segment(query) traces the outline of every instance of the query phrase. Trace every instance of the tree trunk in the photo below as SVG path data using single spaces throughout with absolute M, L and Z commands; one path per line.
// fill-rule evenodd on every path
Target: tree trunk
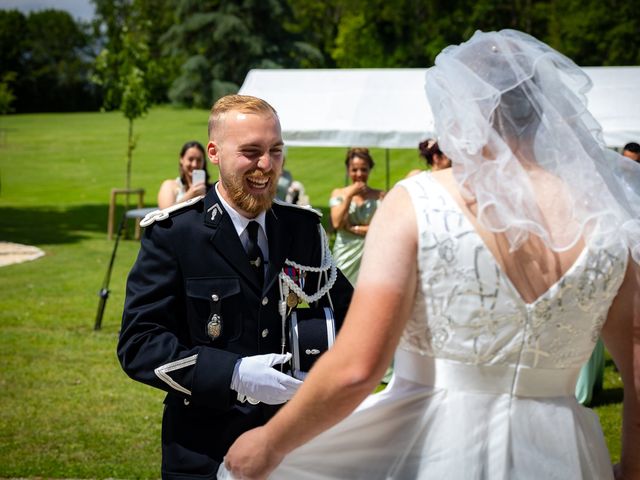
M 131 173 L 132 157 L 133 149 L 135 148 L 133 134 L 133 119 L 131 118 L 129 119 L 128 142 L 127 154 L 126 177 L 126 184 L 125 189 L 130 190 L 131 188 Z M 125 212 L 129 210 L 129 191 L 125 195 Z

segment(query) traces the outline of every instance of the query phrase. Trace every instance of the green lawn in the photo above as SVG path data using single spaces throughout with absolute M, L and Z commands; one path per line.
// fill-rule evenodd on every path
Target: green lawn
M 114 244 L 106 238 L 108 204 L 110 188 L 123 187 L 126 158 L 127 122 L 120 113 L 79 113 L 0 116 L 0 240 L 35 245 L 44 250 L 47 255 L 35 261 L 0 268 L 0 477 L 93 478 L 159 478 L 159 441 L 163 393 L 129 380 L 118 367 L 115 351 L 127 273 L 134 260 L 139 244 L 134 239 L 120 242 L 112 276 L 102 331 L 93 332 L 99 291 Z M 208 111 L 154 108 L 146 118 L 135 123 L 139 143 L 134 153 L 132 186 L 146 189 L 146 206 L 154 206 L 156 192 L 162 180 L 176 175 L 178 150 L 184 141 L 194 139 L 205 143 Z M 344 148 L 289 148 L 286 165 L 295 178 L 303 182 L 313 205 L 325 211 L 331 189 L 344 184 Z M 620 379 L 608 361 L 604 391 L 596 400 L 613 459 L 619 458 Z M 421 164 L 414 150 L 394 150 L 390 152 L 390 185 Z M 377 165 L 370 180 L 373 187 L 385 188 L 385 150 L 372 149 Z

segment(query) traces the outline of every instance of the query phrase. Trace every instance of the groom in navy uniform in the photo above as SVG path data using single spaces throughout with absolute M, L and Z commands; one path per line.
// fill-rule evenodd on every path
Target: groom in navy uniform
M 138 258 L 129 275 L 118 354 L 123 369 L 134 379 L 167 391 L 162 428 L 162 477 L 170 479 L 213 478 L 227 449 L 240 434 L 266 422 L 282 404 L 292 397 L 301 382 L 279 370 L 291 355 L 281 353 L 282 321 L 278 306 L 280 297 L 278 274 L 285 269 L 298 285 L 311 295 L 319 288 L 318 273 L 296 269 L 295 265 L 319 267 L 328 250 L 318 216 L 314 211 L 276 202 L 274 198 L 283 160 L 283 144 L 278 116 L 269 103 L 255 97 L 231 95 L 222 98 L 213 106 L 209 120 L 208 158 L 219 167 L 219 182 L 206 195 L 149 215 Z M 330 292 L 337 324 L 344 318 L 353 291 L 349 283 L 340 272 Z M 319 303 L 329 305 L 326 294 Z

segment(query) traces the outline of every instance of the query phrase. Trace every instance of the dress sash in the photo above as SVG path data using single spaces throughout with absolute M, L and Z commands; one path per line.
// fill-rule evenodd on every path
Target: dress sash
M 548 397 L 573 396 L 580 368 L 556 369 L 545 369 L 503 364 L 483 365 L 467 364 L 450 360 L 432 357 L 399 349 L 395 352 L 394 371 L 397 376 L 423 385 L 441 389 L 494 394 L 508 394 L 521 397 Z

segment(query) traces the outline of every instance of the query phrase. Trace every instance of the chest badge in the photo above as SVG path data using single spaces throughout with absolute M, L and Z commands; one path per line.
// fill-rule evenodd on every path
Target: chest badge
M 212 340 L 216 340 L 221 335 L 222 331 L 222 320 L 220 314 L 212 314 L 206 327 L 207 334 Z
M 289 308 L 289 309 L 293 308 L 297 306 L 299 302 L 299 299 L 297 295 L 292 291 L 290 292 L 289 292 L 286 298 L 286 303 Z

